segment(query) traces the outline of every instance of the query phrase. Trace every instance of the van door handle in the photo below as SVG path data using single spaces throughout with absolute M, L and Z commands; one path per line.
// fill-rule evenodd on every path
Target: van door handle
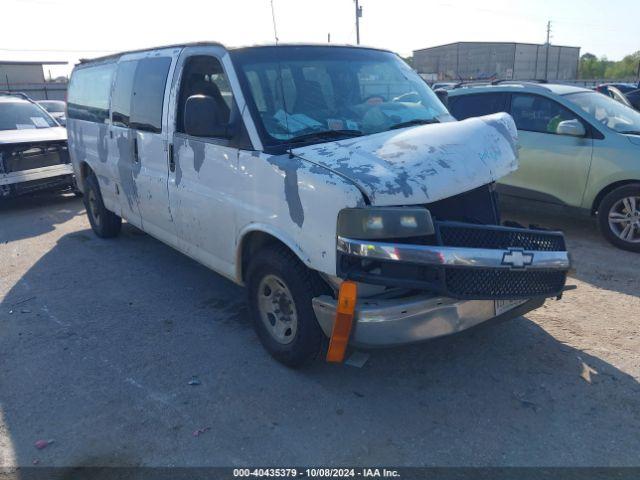
M 133 142 L 133 161 L 134 163 L 138 163 L 139 161 L 138 144 L 137 137 L 134 137 Z
M 169 144 L 168 147 L 169 164 L 169 168 L 170 172 L 175 172 L 175 164 L 174 155 L 173 144 Z

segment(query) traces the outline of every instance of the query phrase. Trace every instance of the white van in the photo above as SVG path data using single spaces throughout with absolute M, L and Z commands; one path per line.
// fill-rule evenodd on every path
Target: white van
M 229 49 L 217 43 L 196 43 L 124 53 L 79 63 L 74 70 L 68 91 L 68 127 L 70 154 L 92 228 L 99 237 L 116 237 L 124 219 L 237 283 L 247 285 L 252 318 L 263 345 L 277 360 L 294 367 L 315 356 L 332 330 L 336 309 L 336 292 L 345 278 L 358 283 L 358 294 L 351 343 L 367 347 L 409 343 L 457 332 L 493 318 L 513 318 L 542 305 L 545 298 L 561 296 L 570 264 L 562 233 L 501 226 L 492 182 L 517 169 L 516 127 L 507 113 L 456 122 L 428 86 L 395 54 L 379 49 L 339 46 L 281 45 Z

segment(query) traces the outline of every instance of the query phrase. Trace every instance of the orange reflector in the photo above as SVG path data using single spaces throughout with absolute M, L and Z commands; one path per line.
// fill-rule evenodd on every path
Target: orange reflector
M 329 362 L 334 362 L 338 363 L 343 362 L 352 327 L 357 297 L 357 283 L 350 281 L 345 281 L 340 285 L 335 321 L 333 327 L 326 359 Z

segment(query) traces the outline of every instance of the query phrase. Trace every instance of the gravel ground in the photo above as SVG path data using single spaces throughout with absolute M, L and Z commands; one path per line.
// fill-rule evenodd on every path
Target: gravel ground
M 80 201 L 72 196 L 47 195 L 4 203 L 0 213 L 0 466 L 150 465 L 155 466 L 308 465 L 485 466 L 640 466 L 640 333 L 640 255 L 613 249 L 600 238 L 591 221 L 508 212 L 508 217 L 566 230 L 577 270 L 569 282 L 579 287 L 523 318 L 410 347 L 374 351 L 363 368 L 317 362 L 306 369 L 293 372 L 272 361 L 260 345 L 248 321 L 242 289 L 128 225 L 117 240 L 100 240 L 91 233 Z M 55 441 L 41 451 L 33 445 L 39 439 Z M 188 385 L 194 375 L 201 385 Z

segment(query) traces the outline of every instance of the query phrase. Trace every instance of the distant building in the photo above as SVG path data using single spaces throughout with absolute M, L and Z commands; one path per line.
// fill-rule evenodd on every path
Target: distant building
M 552 45 L 517 43 L 489 42 L 459 42 L 450 44 L 417 50 L 413 51 L 413 66 L 420 73 L 442 80 L 493 78 L 520 80 L 542 79 L 557 80 L 577 79 L 578 73 L 580 47 L 573 47 Z
M 31 61 L 6 61 L 0 60 L 0 90 L 20 91 L 26 93 L 33 98 L 37 100 L 44 99 L 65 99 L 66 84 L 57 84 L 47 83 L 45 79 L 44 65 L 65 65 L 69 62 L 43 61 L 44 62 Z

